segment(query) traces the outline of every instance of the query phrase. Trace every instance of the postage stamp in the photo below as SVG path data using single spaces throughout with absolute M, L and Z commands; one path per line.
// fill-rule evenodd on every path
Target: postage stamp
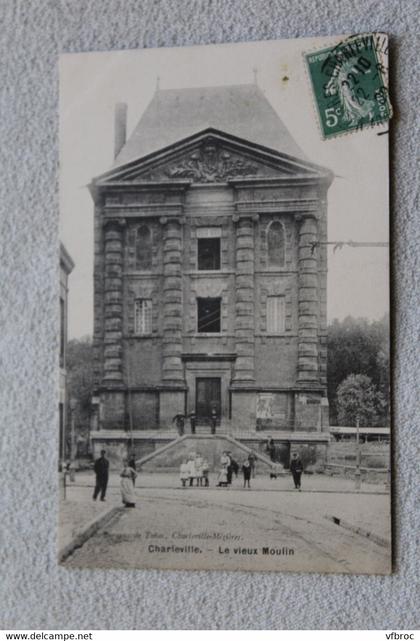
M 392 114 L 388 88 L 388 35 L 380 33 L 370 33 L 351 36 L 340 42 L 335 46 L 304 54 L 312 87 L 320 122 L 321 131 L 325 139 L 385 122 L 391 118 Z

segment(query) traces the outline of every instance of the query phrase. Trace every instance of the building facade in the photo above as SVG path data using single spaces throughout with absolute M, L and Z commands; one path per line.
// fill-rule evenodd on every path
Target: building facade
M 61 462 L 69 455 L 65 432 L 66 428 L 67 414 L 67 376 L 66 363 L 68 302 L 68 278 L 75 265 L 65 247 L 61 242 L 60 247 L 60 294 L 59 303 L 60 325 L 59 348 L 59 416 L 59 457 Z
M 257 85 L 212 88 L 157 91 L 130 138 L 125 140 L 125 106 L 119 105 L 116 112 L 116 159 L 113 169 L 92 181 L 91 191 L 95 206 L 94 323 L 95 370 L 97 389 L 92 437 L 95 451 L 105 445 L 120 456 L 130 442 L 140 457 L 175 432 L 174 415 L 195 413 L 198 426 L 206 426 L 213 410 L 217 414 L 218 430 L 250 443 L 268 432 L 280 443 L 322 444 L 328 440 L 328 406 L 326 394 L 326 287 L 327 191 L 332 179 L 331 172 L 307 160 Z

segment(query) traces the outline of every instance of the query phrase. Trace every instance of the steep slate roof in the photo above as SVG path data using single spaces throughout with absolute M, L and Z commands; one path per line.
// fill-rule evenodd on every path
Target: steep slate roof
M 306 158 L 258 86 L 254 85 L 242 85 L 163 90 L 157 90 L 133 132 L 116 158 L 114 166 L 120 166 L 165 147 L 210 127 L 302 160 Z

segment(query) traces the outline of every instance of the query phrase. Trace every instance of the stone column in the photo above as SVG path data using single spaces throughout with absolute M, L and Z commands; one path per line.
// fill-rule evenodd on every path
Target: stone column
M 242 384 L 252 382 L 256 379 L 254 370 L 255 362 L 255 344 L 254 281 L 254 221 L 252 216 L 240 217 L 237 221 L 236 246 L 236 301 L 235 305 L 236 325 L 235 336 L 237 357 L 233 382 Z
M 161 218 L 160 221 L 163 226 L 163 345 L 163 355 L 162 378 L 165 383 L 183 383 L 183 369 L 181 357 L 182 351 L 182 329 L 183 323 L 182 288 L 182 220 L 171 218 Z
M 123 259 L 123 234 L 125 221 L 115 220 L 105 223 L 104 236 L 104 253 L 105 271 L 104 294 L 104 370 L 103 383 L 108 386 L 112 385 L 121 386 L 123 381 L 122 364 L 122 343 L 123 309 L 122 273 Z
M 299 234 L 298 259 L 299 263 L 298 282 L 298 364 L 297 383 L 319 383 L 318 347 L 318 325 L 319 321 L 318 314 L 319 310 L 317 253 L 319 249 L 314 245 L 318 238 L 317 220 L 314 215 L 306 215 L 301 218 Z

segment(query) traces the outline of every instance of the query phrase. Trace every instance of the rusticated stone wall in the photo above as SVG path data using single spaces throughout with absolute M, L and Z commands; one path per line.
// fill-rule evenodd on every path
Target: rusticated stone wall
M 327 383 L 327 245 L 325 244 L 327 240 L 327 194 L 323 188 L 320 195 L 320 211 L 321 215 L 318 222 L 318 231 L 319 239 L 321 243 L 318 247 L 319 293 L 319 359 L 320 381 L 322 385 L 326 387 Z
M 319 307 L 318 290 L 318 271 L 316 242 L 318 238 L 317 221 L 314 215 L 307 215 L 300 218 L 298 258 L 298 267 L 299 271 L 298 280 L 298 365 L 297 384 L 319 383 L 318 340 Z
M 123 238 L 124 222 L 119 220 L 107 222 L 104 231 L 104 256 L 105 270 L 104 293 L 104 356 L 103 383 L 109 385 L 121 385 L 123 381 L 122 362 L 122 336 L 123 314 L 122 270 L 123 256 Z
M 104 264 L 103 241 L 102 211 L 100 206 L 96 204 L 94 212 L 94 274 L 93 281 L 94 321 L 93 344 L 93 372 L 95 385 L 99 385 L 103 376 L 103 340 L 104 320 L 103 316 L 104 294 Z
M 235 329 L 237 358 L 235 366 L 234 383 L 237 384 L 253 382 L 255 378 L 255 318 L 254 307 L 255 303 L 254 280 L 255 259 L 254 250 L 254 222 L 252 216 L 244 216 L 237 219 L 236 236 L 236 301 L 235 305 L 236 323 Z
M 163 226 L 163 339 L 162 380 L 167 383 L 183 383 L 183 369 L 181 357 L 182 351 L 183 310 L 182 305 L 182 252 L 183 248 L 182 235 L 182 220 L 173 218 L 160 218 Z

